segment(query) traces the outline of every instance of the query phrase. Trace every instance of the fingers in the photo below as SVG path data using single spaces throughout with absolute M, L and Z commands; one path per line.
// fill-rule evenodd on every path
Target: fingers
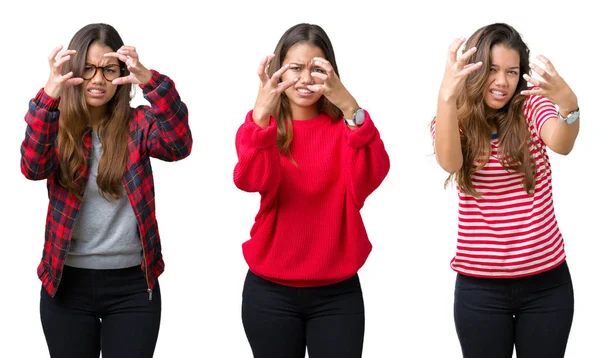
M 132 46 L 123 45 L 117 52 L 126 51 L 134 53 L 137 53 L 136 47 Z
M 123 46 L 116 52 L 118 53 L 126 56 L 132 58 L 137 59 L 135 60 L 139 59 L 139 55 L 137 53 L 135 49 L 135 47 L 127 46 Z
M 466 38 L 462 37 L 454 40 L 450 45 L 448 51 L 448 60 L 452 61 L 452 62 L 456 61 L 458 51 L 461 46 L 466 40 Z
M 131 74 L 123 77 L 119 77 L 112 81 L 113 84 L 118 85 L 127 84 L 132 83 L 130 84 L 136 83 L 136 78 L 133 73 Z
M 72 78 L 67 80 L 66 79 L 65 84 L 68 86 L 75 86 L 79 85 L 84 82 L 84 79 L 82 78 Z M 72 75 L 72 72 L 71 73 Z
M 539 66 L 538 66 L 534 64 L 530 64 L 530 68 L 544 79 L 544 80 L 549 81 L 551 78 L 550 74 L 545 70 Z
M 528 96 L 535 96 L 539 95 L 539 96 L 543 95 L 543 89 L 539 88 L 536 89 L 524 90 L 520 92 L 521 95 Z
M 71 71 L 66 74 L 59 77 L 59 82 L 64 84 L 68 86 L 78 85 L 84 82 L 83 78 L 81 78 L 77 77 L 73 78 L 74 73 Z
M 554 66 L 549 59 L 542 55 L 539 55 L 535 57 L 537 58 L 545 65 L 546 69 L 546 71 L 552 75 L 556 74 L 556 70 Z
M 60 69 L 63 64 L 71 59 L 71 56 L 69 55 L 65 55 L 67 56 L 61 57 L 52 64 L 52 66 L 56 69 Z
M 318 72 L 311 72 L 311 76 L 314 78 L 321 79 L 319 80 L 325 81 L 330 77 L 327 74 Z
M 461 76 L 465 76 L 465 77 L 482 67 L 482 62 L 480 61 L 476 63 L 471 63 L 464 66 L 460 73 Z
M 128 63 L 126 62 L 130 59 L 126 55 L 115 52 L 104 53 L 104 57 L 112 57 L 117 59 L 123 62 L 124 63 Z
M 335 75 L 335 72 L 330 62 L 323 58 L 319 57 L 315 57 L 313 60 L 313 65 L 314 67 L 318 67 L 324 70 L 327 75 L 331 77 Z
M 269 55 L 265 57 L 261 60 L 261 61 L 258 68 L 257 73 L 262 83 L 266 83 L 267 80 L 268 82 L 268 77 L 267 73 L 268 65 L 270 62 L 275 56 L 276 55 Z
M 298 77 L 295 78 L 291 80 L 285 81 L 278 83 L 278 88 L 279 93 L 281 93 L 296 83 L 299 79 Z
M 540 81 L 534 78 L 527 74 L 524 74 L 523 77 L 526 81 L 530 83 L 535 87 L 541 87 L 546 84 L 546 82 Z
M 316 84 L 314 85 L 308 85 L 306 86 L 310 91 L 321 94 L 324 94 L 325 88 L 326 87 L 322 84 Z
M 473 47 L 463 53 L 458 57 L 457 62 L 459 66 L 464 66 L 470 58 L 476 51 L 477 50 L 476 47 Z
M 51 52 L 48 58 L 48 61 L 51 63 L 55 61 L 56 57 L 60 51 L 63 47 L 64 46 L 60 45 L 56 47 L 51 51 Z
M 271 79 L 274 83 L 278 83 L 281 77 L 289 68 L 289 64 L 286 64 L 274 73 Z

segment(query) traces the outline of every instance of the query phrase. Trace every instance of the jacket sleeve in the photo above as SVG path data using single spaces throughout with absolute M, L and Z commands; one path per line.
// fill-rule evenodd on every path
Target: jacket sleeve
M 193 140 L 188 122 L 188 113 L 187 106 L 181 100 L 173 82 L 170 78 L 151 69 L 152 73 L 151 81 L 139 87 L 143 90 L 144 96 L 151 106 L 140 106 L 135 113 L 137 123 L 143 132 L 145 140 L 142 144 L 151 157 L 167 161 L 175 161 L 185 158 L 191 153 Z
M 378 131 L 375 126 L 368 113 L 365 110 L 365 122 L 358 129 L 352 130 L 345 128 L 346 132 L 345 140 L 347 147 L 345 151 L 344 165 L 344 169 L 347 187 L 357 207 L 362 208 L 367 197 L 381 184 L 388 173 L 390 168 L 390 160 Z
M 238 158 L 238 162 L 234 169 L 233 177 L 235 185 L 243 191 L 264 193 L 270 190 L 276 190 L 279 184 L 281 172 L 280 173 L 279 152 L 276 146 L 277 128 L 276 121 L 272 116 L 269 125 L 265 130 L 254 123 L 252 119 L 252 110 L 247 114 L 245 122 L 238 129 L 235 142 Z
M 26 178 L 32 180 L 40 180 L 47 179 L 58 166 L 57 162 L 58 160 L 55 145 L 59 127 L 59 109 L 58 111 L 59 100 L 51 97 L 46 94 L 42 88 L 33 99 L 30 100 L 28 111 L 25 116 L 25 121 L 27 125 L 25 137 L 21 145 L 21 171 Z

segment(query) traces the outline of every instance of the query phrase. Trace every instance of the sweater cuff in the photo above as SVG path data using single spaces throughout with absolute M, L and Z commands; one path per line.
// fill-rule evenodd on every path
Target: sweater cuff
M 253 110 L 248 112 L 248 113 L 244 124 L 248 133 L 248 138 L 250 139 L 252 146 L 262 149 L 268 148 L 276 144 L 277 134 L 277 124 L 275 119 L 272 115 L 270 118 L 268 127 L 264 129 L 259 126 L 254 122 L 252 118 Z
M 369 115 L 365 109 L 365 121 L 359 128 L 352 130 L 347 127 L 347 142 L 350 147 L 355 148 L 359 148 L 369 144 L 375 135 L 376 131 L 374 124 Z
M 36 105 L 40 108 L 44 109 L 48 111 L 53 111 L 57 110 L 60 102 L 60 98 L 55 98 L 48 95 L 42 87 L 38 92 L 33 100 Z

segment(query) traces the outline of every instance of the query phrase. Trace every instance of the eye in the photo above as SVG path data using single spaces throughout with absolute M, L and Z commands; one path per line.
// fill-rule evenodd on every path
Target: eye
M 313 68 L 312 72 L 315 72 L 325 74 L 325 72 L 322 68 L 316 67 L 314 68 Z
M 490 72 L 496 72 L 496 68 L 490 68 Z
M 115 72 L 116 71 L 112 68 L 105 68 L 104 71 L 104 73 L 111 74 Z
M 85 72 L 83 73 L 89 72 L 87 73 L 94 71 L 94 67 L 90 66 L 85 66 L 83 71 Z
M 517 75 L 517 77 L 519 73 L 517 71 L 513 70 L 512 70 L 508 72 L 510 73 L 509 74 L 513 75 Z
M 300 70 L 300 67 L 298 66 L 291 66 L 290 65 L 289 70 L 295 71 L 295 72 Z

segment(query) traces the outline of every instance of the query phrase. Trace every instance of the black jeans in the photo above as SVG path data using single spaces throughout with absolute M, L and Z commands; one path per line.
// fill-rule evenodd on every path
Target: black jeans
M 41 321 L 51 357 L 56 358 L 98 358 L 102 349 L 102 358 L 144 358 L 153 356 L 159 330 L 161 314 L 161 297 L 158 282 L 154 289 L 150 300 L 144 275 L 139 266 L 124 269 L 104 270 L 81 269 L 65 266 L 61 283 L 54 299 L 42 288 L 40 304 Z
M 304 357 L 307 348 L 310 358 L 359 358 L 362 354 L 365 321 L 363 296 L 358 276 L 356 275 L 342 282 L 326 286 L 301 288 L 283 286 L 261 278 L 248 271 L 243 290 L 242 318 L 246 334 L 255 358 L 297 358 Z
M 574 303 L 573 288 L 568 267 L 565 261 L 557 267 L 543 273 L 521 278 L 505 279 L 476 278 L 458 274 L 456 279 L 454 312 L 455 323 L 464 358 L 511 358 L 514 345 L 518 358 L 564 358 L 565 351 L 574 313 Z

